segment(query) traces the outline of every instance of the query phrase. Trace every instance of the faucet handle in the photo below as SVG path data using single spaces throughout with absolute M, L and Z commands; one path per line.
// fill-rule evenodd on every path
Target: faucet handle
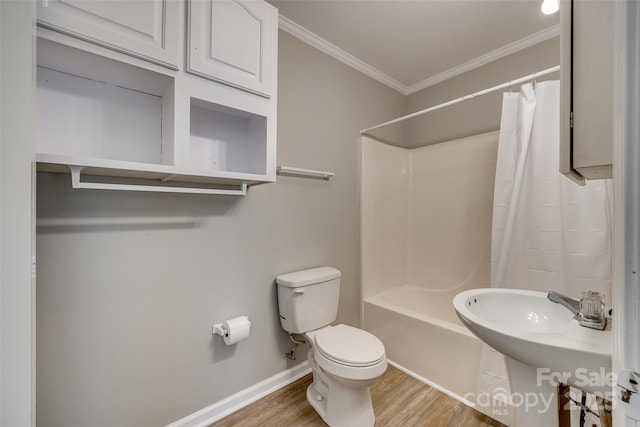
M 593 291 L 587 291 L 582 293 L 582 297 L 580 300 L 580 323 L 590 327 L 594 327 L 601 330 L 604 326 L 605 320 L 605 314 L 604 295 L 599 292 Z
M 604 295 L 599 292 L 593 291 L 587 291 L 582 293 L 582 297 L 580 301 L 580 311 L 583 316 L 587 317 L 600 318 L 604 317 Z

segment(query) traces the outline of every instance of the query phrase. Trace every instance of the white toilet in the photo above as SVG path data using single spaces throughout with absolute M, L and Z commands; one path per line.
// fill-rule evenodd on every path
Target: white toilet
M 279 314 L 282 328 L 293 334 L 303 334 L 310 345 L 308 359 L 313 371 L 313 383 L 307 388 L 307 400 L 327 424 L 332 427 L 367 427 L 376 424 L 369 388 L 386 371 L 387 363 L 384 346 L 380 340 L 373 335 L 363 330 L 345 325 L 330 326 L 337 316 L 341 272 L 328 266 L 281 275 L 277 277 Z

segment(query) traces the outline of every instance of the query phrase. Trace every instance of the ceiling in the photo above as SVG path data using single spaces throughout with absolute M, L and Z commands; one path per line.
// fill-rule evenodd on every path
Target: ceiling
M 343 56 L 369 70 L 369 75 L 406 94 L 414 92 L 513 52 L 557 35 L 558 31 L 559 14 L 548 16 L 540 12 L 541 0 L 275 0 L 268 0 L 281 12 L 280 26 L 304 39 L 316 39 L 324 48 L 333 46 Z

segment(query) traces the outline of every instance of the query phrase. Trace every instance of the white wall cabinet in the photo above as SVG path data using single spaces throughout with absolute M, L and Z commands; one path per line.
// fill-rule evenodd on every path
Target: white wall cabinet
M 192 73 L 250 91 L 267 97 L 271 96 L 272 90 L 271 62 L 275 60 L 272 54 L 277 37 L 273 29 L 277 27 L 278 14 L 276 9 L 268 3 L 259 1 L 225 0 L 190 0 L 189 5 L 188 70 Z
M 131 55 L 82 37 L 71 36 L 68 29 L 53 29 L 39 22 L 37 45 L 37 122 L 36 135 L 38 171 L 71 173 L 73 186 L 77 188 L 104 188 L 125 190 L 193 192 L 228 194 L 245 194 L 247 185 L 275 181 L 277 101 L 277 19 L 272 16 L 260 23 L 269 34 L 270 43 L 262 57 L 269 57 L 268 72 L 257 74 L 270 76 L 267 87 L 270 97 L 257 90 L 239 90 L 239 84 L 232 85 L 157 65 L 159 61 L 149 61 L 140 54 Z M 226 41 L 232 48 L 234 39 L 243 39 L 247 27 L 226 28 Z M 171 0 L 167 4 L 186 6 L 181 1 Z M 268 4 L 266 9 L 277 17 L 277 11 Z M 141 0 L 126 0 L 118 3 L 137 3 Z M 183 24 L 180 31 L 188 31 Z
M 96 0 L 39 0 L 37 11 L 38 23 L 43 26 L 122 52 L 172 68 L 177 70 L 179 63 L 180 24 L 182 17 L 182 5 L 180 1 L 172 0 L 134 0 L 130 1 Z
M 613 103 L 613 19 L 615 2 L 598 0 L 562 0 L 561 5 L 561 138 L 560 167 L 561 171 L 579 184 L 584 184 L 585 179 L 612 178 Z

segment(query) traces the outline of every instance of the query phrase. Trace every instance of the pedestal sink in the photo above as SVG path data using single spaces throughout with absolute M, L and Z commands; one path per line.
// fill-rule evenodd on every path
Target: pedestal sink
M 453 303 L 458 316 L 469 330 L 488 345 L 505 355 L 512 393 L 522 404 L 515 404 L 517 427 L 558 426 L 558 415 L 556 399 L 551 406 L 544 404 L 552 397 L 557 398 L 557 383 L 561 382 L 603 397 L 610 396 L 613 380 L 611 374 L 612 337 L 610 325 L 603 331 L 581 327 L 569 310 L 548 300 L 547 293 L 512 289 L 485 288 L 465 291 L 455 296 Z

